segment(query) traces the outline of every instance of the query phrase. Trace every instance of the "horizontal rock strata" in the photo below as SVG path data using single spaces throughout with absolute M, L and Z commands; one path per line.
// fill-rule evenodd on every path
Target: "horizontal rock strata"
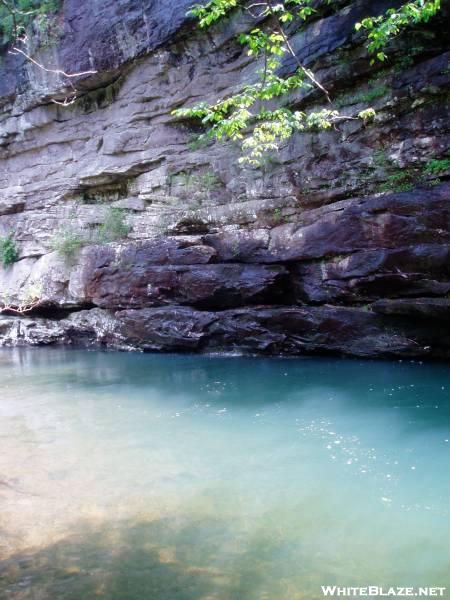
M 64 35 L 33 50 L 40 62 L 69 71 L 97 70 L 75 82 L 79 99 L 67 108 L 56 104 L 70 92 L 63 76 L 42 71 L 21 57 L 4 54 L 0 69 L 0 236 L 13 235 L 20 260 L 0 271 L 0 303 L 11 307 L 0 316 L 0 346 L 62 344 L 146 351 L 235 352 L 294 355 L 328 353 L 365 357 L 450 357 L 450 158 L 448 8 L 423 31 L 419 29 L 395 39 L 386 64 L 370 65 L 361 35 L 354 32 L 353 21 L 385 9 L 387 2 L 345 1 L 318 12 L 311 25 L 295 34 L 292 42 L 303 61 L 317 73 L 343 111 L 349 114 L 371 105 L 378 111 L 374 123 L 344 122 L 335 130 L 295 136 L 259 170 L 240 165 L 238 150 L 231 144 L 198 144 L 198 125 L 175 120 L 172 109 L 221 97 L 252 79 L 252 66 L 235 37 L 252 23 L 235 17 L 205 34 L 185 14 L 191 2 L 120 0 L 101 4 L 66 0 L 57 21 Z M 300 92 L 292 100 L 305 110 L 326 106 L 319 94 Z M 102 240 L 99 236 L 114 213 L 124 219 L 119 234 Z M 18 316 L 11 308 L 31 305 L 31 311 Z M 74 251 L 60 251 L 67 239 L 74 240 Z M 284 73 L 295 67 L 286 60 Z

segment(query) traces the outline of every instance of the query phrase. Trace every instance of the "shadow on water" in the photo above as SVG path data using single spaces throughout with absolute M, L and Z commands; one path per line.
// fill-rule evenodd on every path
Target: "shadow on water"
M 219 523 L 205 523 L 198 527 L 186 524 L 175 531 L 167 520 L 153 522 L 112 522 L 101 527 L 85 524 L 77 529 L 77 534 L 43 548 L 18 554 L 0 562 L 0 597 L 15 600 L 48 600 L 52 599 L 77 600 L 93 600 L 99 598 L 119 600 L 195 600 L 220 597 L 214 594 L 226 584 L 227 574 L 203 566 L 202 554 L 210 556 L 217 552 L 223 532 Z M 202 535 L 202 545 L 195 545 L 195 537 Z
M 424 567 L 423 572 L 432 574 L 430 580 L 421 573 L 415 575 L 411 572 L 405 547 L 377 548 L 378 541 L 374 538 L 371 552 L 365 545 L 347 555 L 345 546 L 330 551 L 330 540 L 318 539 L 316 544 L 307 544 L 308 554 L 299 555 L 291 550 L 302 541 L 297 532 L 290 534 L 282 525 L 279 532 L 266 524 L 244 532 L 235 529 L 232 522 L 219 518 L 177 515 L 152 521 L 141 520 L 108 521 L 101 524 L 79 523 L 70 536 L 43 547 L 22 551 L 0 561 L 0 598 L 11 600 L 314 600 L 322 599 L 321 585 L 449 585 L 447 566 L 441 556 L 439 565 Z M 435 560 L 439 556 L 437 547 L 434 554 Z M 338 563 L 345 562 L 345 569 Z
M 254 531 L 245 544 L 237 550 L 240 540 L 234 537 L 236 533 L 223 519 L 178 518 L 153 521 L 135 521 L 109 522 L 100 526 L 84 523 L 76 528 L 77 533 L 45 547 L 19 553 L 0 561 L 0 597 L 12 600 L 171 600 L 291 600 L 304 598 L 292 580 L 292 566 L 285 543 L 273 538 L 263 529 Z M 286 554 L 286 578 L 275 558 L 279 558 Z

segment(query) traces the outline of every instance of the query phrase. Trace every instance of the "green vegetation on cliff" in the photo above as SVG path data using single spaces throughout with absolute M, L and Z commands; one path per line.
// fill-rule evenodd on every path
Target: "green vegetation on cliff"
M 18 260 L 19 254 L 16 246 L 11 234 L 6 237 L 0 239 L 0 260 L 4 268 L 11 265 Z
M 207 136 L 220 140 L 225 138 L 240 142 L 243 150 L 242 162 L 258 165 L 266 152 L 278 149 L 280 143 L 297 132 L 328 129 L 344 121 L 360 119 L 366 123 L 375 117 L 375 110 L 370 106 L 350 114 L 340 112 L 339 105 L 309 67 L 298 57 L 292 37 L 306 22 L 321 12 L 333 10 L 338 3 L 328 0 L 318 4 L 310 0 L 286 0 L 275 2 L 269 0 L 253 3 L 236 0 L 211 0 L 205 4 L 196 4 L 191 13 L 198 18 L 200 27 L 205 28 L 224 20 L 233 10 L 254 19 L 257 26 L 246 33 L 240 33 L 239 39 L 255 62 L 256 77 L 254 82 L 246 85 L 240 90 L 212 103 L 202 102 L 190 108 L 177 109 L 173 112 L 177 117 L 199 119 L 207 129 Z M 355 24 L 355 31 L 366 34 L 370 62 L 386 61 L 389 41 L 406 28 L 428 22 L 440 9 L 440 0 L 415 0 L 391 9 L 380 15 L 368 16 Z M 318 90 L 323 96 L 324 106 L 311 112 L 306 112 L 296 109 L 300 97 L 292 97 L 295 92 L 306 94 L 311 90 Z
M 0 0 L 0 41 L 4 44 L 8 44 L 17 40 L 25 35 L 28 29 L 33 23 L 39 25 L 41 29 L 45 27 L 49 15 L 53 14 L 58 10 L 59 4 L 59 0 Z
M 73 259 L 82 248 L 91 244 L 105 244 L 119 241 L 127 237 L 132 230 L 126 222 L 126 214 L 123 209 L 112 207 L 108 207 L 105 213 L 103 222 L 95 227 L 87 233 L 77 224 L 74 217 L 73 222 L 65 228 L 58 232 L 53 241 L 52 248 L 62 257 L 69 260 Z

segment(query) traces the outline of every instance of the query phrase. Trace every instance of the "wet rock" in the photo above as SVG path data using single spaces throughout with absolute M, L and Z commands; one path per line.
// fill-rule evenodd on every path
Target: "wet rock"
M 147 351 L 195 350 L 204 352 L 239 351 L 251 353 L 299 355 L 307 353 L 336 353 L 345 355 L 365 357 L 374 356 L 430 356 L 445 357 L 450 355 L 450 340 L 443 338 L 438 325 L 410 326 L 405 320 L 379 315 L 363 309 L 327 306 L 323 307 L 255 307 L 216 312 L 197 311 L 187 307 L 177 307 L 120 311 L 116 316 L 121 324 L 120 331 L 122 336 L 131 341 L 132 345 Z
M 415 320 L 412 325 L 409 317 L 397 307 L 394 314 L 380 314 L 359 308 L 328 306 L 320 307 L 274 306 L 259 306 L 217 311 L 204 311 L 185 306 L 175 306 L 126 310 L 114 313 L 99 308 L 78 312 L 58 321 L 34 317 L 0 317 L 0 344 L 6 346 L 61 344 L 89 348 L 106 348 L 119 350 L 213 352 L 239 352 L 254 354 L 297 356 L 307 354 L 336 354 L 359 357 L 419 357 L 450 358 L 450 339 L 443 334 L 441 317 Z M 437 310 L 437 305 L 433 309 L 430 304 L 427 310 Z
M 118 333 L 118 324 L 113 315 L 100 309 L 91 309 L 74 313 L 66 319 L 54 320 L 31 316 L 0 316 L 0 346 L 22 346 L 71 345 L 83 347 L 107 347 L 109 343 L 114 348 L 127 350 L 131 348 L 123 343 Z
M 187 349 L 201 351 L 242 351 L 251 353 L 300 355 L 307 353 L 335 353 L 356 356 L 413 356 L 425 354 L 447 355 L 450 349 L 450 342 L 439 339 L 439 329 L 432 328 L 428 332 L 423 328 L 411 333 L 403 322 L 389 317 L 383 317 L 361 309 L 332 307 L 328 306 L 315 308 L 283 307 L 270 308 L 264 307 L 246 308 L 217 312 L 207 312 L 184 308 L 131 310 L 118 313 L 117 317 L 122 324 L 121 332 L 128 339 L 132 339 L 135 345 L 146 350 L 168 350 Z M 423 338 L 430 339 L 434 334 L 436 346 L 424 350 Z
M 64 328 L 57 321 L 37 318 L 0 316 L 0 346 L 29 346 L 49 345 L 57 343 L 64 343 L 66 340 Z
M 205 311 L 197 311 L 188 307 L 163 308 L 123 311 L 118 313 L 117 317 L 121 324 L 119 330 L 122 336 L 129 341 L 131 346 L 148 351 L 164 350 L 169 351 L 198 351 L 201 347 L 202 340 L 206 337 L 209 327 L 218 317 L 213 313 Z

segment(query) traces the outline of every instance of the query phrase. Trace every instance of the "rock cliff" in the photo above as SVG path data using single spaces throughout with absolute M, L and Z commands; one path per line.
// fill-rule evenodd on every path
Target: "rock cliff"
M 355 356 L 450 357 L 450 120 L 450 51 L 448 45 L 448 5 L 429 27 L 400 36 L 391 47 L 389 64 L 370 65 L 361 35 L 352 28 L 357 19 L 386 7 L 386 1 L 338 2 L 339 8 L 325 11 L 292 38 L 297 54 L 314 70 L 344 111 L 371 105 L 378 111 L 374 123 L 346 122 L 331 131 L 296 136 L 258 170 L 238 164 L 239 149 L 230 144 L 199 144 L 197 124 L 175 120 L 172 109 L 224 95 L 252 78 L 253 69 L 235 37 L 248 23 L 235 17 L 205 34 L 185 16 L 191 0 L 135 0 L 95 1 L 64 0 L 53 39 L 42 39 L 32 55 L 43 64 L 68 72 L 98 71 L 74 81 L 79 98 L 69 106 L 55 104 L 74 92 L 69 81 L 61 74 L 43 71 L 22 57 L 3 52 L 0 75 L 0 235 L 13 235 L 20 260 L 0 271 L 0 291 L 4 304 L 19 306 L 38 298 L 35 308 L 23 316 L 7 310 L 0 318 L 0 344 L 73 344 L 153 351 L 239 351 L 270 354 L 338 353 Z M 312 91 L 291 99 L 300 106 L 320 106 L 324 99 Z M 121 235 L 102 239 L 98 234 L 110 219 Z

